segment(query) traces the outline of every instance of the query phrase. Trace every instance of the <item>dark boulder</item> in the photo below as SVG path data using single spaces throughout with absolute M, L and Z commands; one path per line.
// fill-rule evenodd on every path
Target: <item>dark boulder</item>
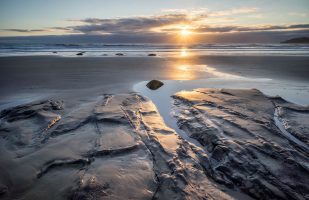
M 152 90 L 156 90 L 164 85 L 164 83 L 158 80 L 150 80 L 152 81 L 148 82 L 146 86 L 150 89 Z
M 80 52 L 75 55 L 81 56 L 86 52 Z
M 148 56 L 155 56 L 157 55 L 153 53 L 149 53 L 151 54 L 148 54 Z
M 0 184 L 0 196 L 4 197 L 6 193 L 7 195 L 8 192 L 8 187 L 4 185 Z
M 124 56 L 124 54 L 122 53 L 117 53 L 114 55 L 120 56 Z

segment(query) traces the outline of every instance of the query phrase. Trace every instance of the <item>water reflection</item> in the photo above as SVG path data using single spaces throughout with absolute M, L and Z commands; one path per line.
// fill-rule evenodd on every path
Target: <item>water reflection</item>
M 208 74 L 218 78 L 233 79 L 244 79 L 245 77 L 228 73 L 217 71 L 218 70 L 214 68 L 207 65 L 191 65 L 189 69 L 192 70 L 204 72 Z
M 177 80 L 190 80 L 202 78 L 208 78 L 207 74 L 205 72 L 207 71 L 204 69 L 204 65 L 196 65 L 195 58 L 196 57 L 188 57 L 189 55 L 187 48 L 184 48 L 180 49 L 180 56 L 171 62 L 168 68 L 168 72 L 170 79 Z
M 176 68 L 174 71 L 174 74 L 172 75 L 173 79 L 178 80 L 191 80 L 196 79 L 197 75 L 195 72 L 188 70 L 184 70 L 180 68 Z
M 169 77 L 174 80 L 189 80 L 198 79 L 213 78 L 236 79 L 243 79 L 244 77 L 237 75 L 218 71 L 214 68 L 205 64 L 201 64 L 196 62 L 195 57 L 191 55 L 189 56 L 188 48 L 184 47 L 179 50 L 180 55 L 173 62 L 169 67 Z
M 170 71 L 170 75 L 171 79 L 178 80 L 192 80 L 197 78 L 200 77 L 201 74 L 197 73 L 197 71 L 191 69 L 190 64 L 189 65 L 187 61 L 181 61 L 181 60 L 175 63 L 171 66 L 169 67 L 173 70 Z
M 219 74 L 216 74 L 214 70 L 206 65 L 198 65 L 190 62 L 190 60 L 181 60 L 181 59 L 176 62 L 170 67 L 173 69 L 170 73 L 170 76 L 175 80 L 190 80 L 202 78 L 202 79 L 206 78 L 215 77 Z
M 224 72 L 221 72 L 216 69 L 205 64 L 193 64 L 195 63 L 190 64 L 190 60 L 178 60 L 180 61 L 176 62 L 172 68 L 173 69 L 172 71 L 173 75 L 171 75 L 172 79 L 181 80 L 190 80 L 197 79 L 202 78 L 200 79 L 211 78 L 219 78 L 229 80 L 241 80 L 252 81 L 253 79 L 248 77 L 244 77 L 239 75 L 232 74 Z M 273 79 L 263 78 L 257 78 L 259 79 L 254 79 L 254 81 L 270 81 Z
M 182 48 L 180 52 L 180 56 L 183 57 L 187 57 L 188 55 L 188 49 L 186 48 Z

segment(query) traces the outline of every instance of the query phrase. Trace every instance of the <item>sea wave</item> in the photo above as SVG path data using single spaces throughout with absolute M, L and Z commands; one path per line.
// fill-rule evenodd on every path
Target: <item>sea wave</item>
M 0 56 L 34 55 L 53 55 L 56 51 L 58 55 L 65 56 L 75 56 L 77 52 L 86 52 L 84 56 L 93 56 L 112 55 L 116 52 L 124 52 L 128 56 L 140 56 L 150 52 L 158 53 L 158 55 L 165 56 L 176 55 L 180 52 L 186 51 L 186 53 L 192 55 L 196 54 L 201 55 L 279 55 L 292 55 L 309 56 L 309 45 L 299 44 L 196 44 L 190 45 L 168 44 L 120 44 L 86 43 L 82 43 L 74 44 L 70 43 L 44 44 L 26 44 L 0 43 Z

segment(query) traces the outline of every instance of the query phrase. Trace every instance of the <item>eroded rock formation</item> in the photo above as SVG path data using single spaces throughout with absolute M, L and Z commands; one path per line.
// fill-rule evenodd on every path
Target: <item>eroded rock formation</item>
M 191 137 L 200 142 L 203 146 L 208 158 L 206 162 L 201 163 L 209 176 L 218 183 L 223 184 L 230 188 L 238 189 L 256 199 L 309 199 L 309 171 L 308 126 L 309 108 L 297 106 L 287 102 L 280 98 L 271 98 L 267 97 L 257 90 L 243 90 L 195 89 L 197 90 L 180 92 L 173 96 L 175 100 L 175 108 L 178 113 L 176 116 L 180 127 Z M 288 127 L 287 132 L 278 128 L 276 123 L 275 118 L 276 116 L 277 123 L 283 123 L 283 118 L 289 125 L 283 127 Z M 278 115 L 274 116 L 276 109 L 280 109 Z
M 68 114 L 59 109 L 59 103 L 48 101 L 38 102 L 2 111 L 1 118 L 0 172 L 1 198 L 6 199 L 20 198 L 25 199 L 189 199 L 231 199 L 230 195 L 222 191 L 223 186 L 218 186 L 208 179 L 195 153 L 199 150 L 180 138 L 173 130 L 166 127 L 152 102 L 136 94 L 126 94 L 122 95 L 104 95 L 99 100 L 81 105 Z
M 0 130 L 0 199 L 169 199 L 308 199 L 308 142 L 307 138 L 308 120 L 301 120 L 308 115 L 309 109 L 288 103 L 280 98 L 270 98 L 255 90 L 229 90 L 199 89 L 188 92 L 180 92 L 173 96 L 177 120 L 180 128 L 202 145 L 197 146 L 183 139 L 173 130 L 166 126 L 153 103 L 149 100 L 137 94 L 104 95 L 94 100 L 67 110 L 62 101 L 39 101 L 1 111 Z M 288 131 L 284 134 L 276 123 L 280 123 Z

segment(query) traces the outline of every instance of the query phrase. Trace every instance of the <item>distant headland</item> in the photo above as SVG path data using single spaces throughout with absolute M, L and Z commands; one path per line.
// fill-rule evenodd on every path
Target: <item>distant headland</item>
M 298 37 L 300 38 L 295 38 L 291 39 L 281 42 L 282 43 L 287 43 L 292 44 L 290 43 L 299 44 L 308 44 L 309 42 L 309 37 Z

